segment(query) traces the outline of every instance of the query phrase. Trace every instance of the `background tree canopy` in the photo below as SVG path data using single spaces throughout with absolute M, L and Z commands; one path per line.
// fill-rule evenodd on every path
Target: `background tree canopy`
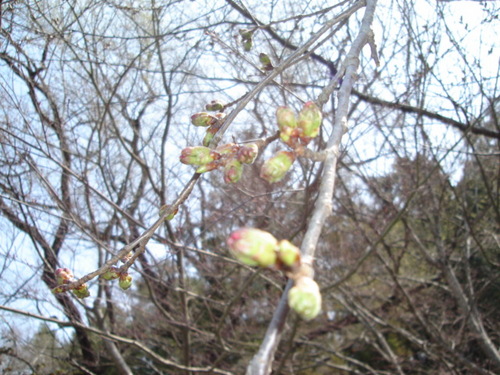
M 498 374 L 500 370 L 500 150 L 499 3 L 495 1 L 379 0 L 312 1 L 168 0 L 76 0 L 60 1 L 4 0 L 0 2 L 0 370 L 4 374 L 382 374 Z M 232 231 L 242 227 L 259 228 L 301 247 L 303 258 L 311 262 L 323 299 L 321 315 L 305 322 L 286 306 L 287 278 L 283 272 L 244 266 L 232 257 L 225 242 Z M 192 125 L 190 117 L 215 99 L 223 102 L 226 115 L 211 145 L 256 142 L 260 147 L 256 162 L 245 166 L 240 181 L 226 184 L 221 169 L 201 174 L 178 160 L 183 148 L 202 145 L 206 130 Z M 277 136 L 276 109 L 285 105 L 297 111 L 310 100 L 322 107 L 323 127 L 282 181 L 272 184 L 259 177 L 261 166 L 275 151 L 288 149 Z M 89 287 L 90 297 L 80 300 L 72 292 L 55 293 L 57 268 L 68 268 Z M 102 277 L 110 265 L 127 269 L 134 282 L 126 292 Z M 162 220 L 176 208 L 178 212 L 172 220 Z

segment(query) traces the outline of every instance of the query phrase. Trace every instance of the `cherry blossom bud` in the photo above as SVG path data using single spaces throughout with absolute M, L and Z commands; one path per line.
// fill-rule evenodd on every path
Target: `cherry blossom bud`
M 221 101 L 217 100 L 214 100 L 207 104 L 206 103 L 205 109 L 208 111 L 219 111 L 223 109 L 224 109 L 225 104 Z
M 290 308 L 299 314 L 300 317 L 305 320 L 311 320 L 318 316 L 321 310 L 322 299 L 318 285 L 311 277 L 301 277 L 295 281 L 295 285 L 290 290 L 288 294 L 288 303 Z
M 236 154 L 240 148 L 241 147 L 234 143 L 228 143 L 230 144 L 225 144 L 220 146 L 215 149 L 215 151 L 221 155 L 236 155 Z
M 72 290 L 73 294 L 77 297 L 82 299 L 90 296 L 90 292 L 89 292 L 87 284 L 83 284 L 78 287 Z
M 218 160 L 211 162 L 200 166 L 200 167 L 197 168 L 196 173 L 203 173 L 211 171 L 218 168 L 221 165 Z
M 279 151 L 272 158 L 268 160 L 262 165 L 260 173 L 260 177 L 271 183 L 275 183 L 283 179 L 295 160 L 295 153 L 288 151 Z
M 196 126 L 207 127 L 216 124 L 218 120 L 215 116 L 205 112 L 201 112 L 195 114 L 191 116 L 191 120 L 192 124 Z
M 121 289 L 126 290 L 130 288 L 132 284 L 132 278 L 128 273 L 124 273 L 120 275 L 119 280 L 119 285 Z
M 53 294 L 56 294 L 61 293 L 65 290 L 61 287 L 60 286 L 56 287 L 51 290 Z
M 231 159 L 226 162 L 224 169 L 224 179 L 225 183 L 235 183 L 239 181 L 242 175 L 243 169 L 243 165 L 238 160 L 234 159 Z
M 67 284 L 74 280 L 74 276 L 71 270 L 67 268 L 57 268 L 55 272 L 56 277 L 57 285 L 60 285 Z
M 194 165 L 204 165 L 209 163 L 220 158 L 220 155 L 207 147 L 201 146 L 195 146 L 193 147 L 188 147 L 182 150 L 180 158 L 181 163 L 185 164 Z
M 252 51 L 251 50 L 253 46 L 253 42 L 252 38 L 248 39 L 243 40 L 243 47 L 246 52 Z
M 287 240 L 281 240 L 276 247 L 278 247 L 277 254 L 280 261 L 284 266 L 289 267 L 295 266 L 300 264 L 300 249 L 295 246 Z
M 244 50 L 247 52 L 250 51 L 253 45 L 253 31 L 246 29 L 240 29 L 239 32 L 241 36 Z
M 237 158 L 241 163 L 248 164 L 252 164 L 255 160 L 258 154 L 259 149 L 257 145 L 252 143 L 253 144 L 248 144 L 240 147 L 237 153 Z
M 112 280 L 116 279 L 120 277 L 120 272 L 118 268 L 116 267 L 110 267 L 102 276 L 103 279 L 108 280 Z
M 264 53 L 260 53 L 259 58 L 260 61 L 262 65 L 261 69 L 265 71 L 270 71 L 274 69 L 271 60 L 268 55 Z
M 298 126 L 302 129 L 304 137 L 315 138 L 319 133 L 320 127 L 322 119 L 322 114 L 320 109 L 314 102 L 310 101 L 305 103 L 302 109 L 299 114 L 298 121 Z
M 270 233 L 254 228 L 241 228 L 241 229 L 234 231 L 230 236 L 227 241 L 228 246 L 236 258 L 241 262 L 247 265 L 252 266 L 270 267 L 275 265 L 277 257 L 276 252 L 276 246 L 278 242 Z
M 277 121 L 280 132 L 280 137 L 284 143 L 289 144 L 291 136 L 292 138 L 296 132 L 295 130 L 297 126 L 297 119 L 295 114 L 293 110 L 287 107 L 282 106 L 277 108 L 276 115 Z

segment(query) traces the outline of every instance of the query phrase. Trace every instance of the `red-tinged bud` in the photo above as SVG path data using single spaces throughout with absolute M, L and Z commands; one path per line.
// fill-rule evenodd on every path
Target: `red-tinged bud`
M 307 137 L 312 138 L 316 137 L 319 133 L 320 128 L 322 119 L 322 114 L 320 109 L 314 102 L 310 101 L 305 103 L 302 109 L 299 114 L 298 121 L 298 125 L 302 130 L 303 136 Z
M 191 116 L 191 120 L 192 124 L 196 126 L 207 127 L 216 124 L 218 120 L 215 116 L 205 112 L 201 112 L 195 114 Z
M 60 285 L 67 284 L 74 280 L 74 276 L 71 270 L 67 268 L 57 268 L 55 272 L 56 277 L 57 285 Z
M 87 284 L 82 284 L 82 285 L 72 290 L 73 294 L 78 298 L 80 298 L 82 299 L 90 296 L 90 292 L 89 292 Z
M 276 250 L 276 246 L 278 242 L 270 233 L 254 228 L 243 228 L 233 232 L 230 236 L 227 241 L 228 246 L 236 258 L 241 262 L 247 265 L 252 266 L 271 267 L 275 265 L 277 259 Z
M 162 207 L 161 205 L 159 212 L 159 216 L 162 216 L 166 211 L 170 209 L 170 205 L 163 205 Z M 175 209 L 175 210 L 165 217 L 165 220 L 171 220 L 174 218 L 178 211 L 178 208 Z
M 255 160 L 258 154 L 259 149 L 257 145 L 252 143 L 253 144 L 250 144 L 244 145 L 240 147 L 237 153 L 237 158 L 241 163 L 248 164 L 252 164 Z
M 132 284 L 132 277 L 127 273 L 123 273 L 125 274 L 121 274 L 119 278 L 119 285 L 121 289 L 126 290 L 130 288 Z
M 277 252 L 278 258 L 283 265 L 287 267 L 292 267 L 300 265 L 300 249 L 295 246 L 287 240 L 280 240 L 277 246 Z
M 221 155 L 228 155 L 226 156 L 232 155 L 236 155 L 236 154 L 239 149 L 241 147 L 234 143 L 228 143 L 230 144 L 225 144 L 217 147 L 215 150 L 215 151 Z
M 218 168 L 221 164 L 218 160 L 211 162 L 200 166 L 200 167 L 197 168 L 196 173 L 200 173 L 200 174 L 214 170 Z
M 188 147 L 182 150 L 180 158 L 181 163 L 185 164 L 194 165 L 203 165 L 211 162 L 220 158 L 220 154 L 217 153 L 207 147 L 201 146 L 196 146 L 192 147 Z
M 112 280 L 116 279 L 120 277 L 120 270 L 116 267 L 110 267 L 102 276 L 103 279 L 108 280 Z
M 295 160 L 295 153 L 288 151 L 279 151 L 275 156 L 268 160 L 262 165 L 260 173 L 260 177 L 271 183 L 275 183 L 283 179 Z
M 208 111 L 219 111 L 223 109 L 224 109 L 225 105 L 222 101 L 216 100 L 214 100 L 207 104 L 206 103 L 205 109 Z
M 289 307 L 297 313 L 303 320 L 311 320 L 318 316 L 321 310 L 322 299 L 318 285 L 311 277 L 301 277 L 295 281 L 295 285 L 290 290 L 288 294 L 288 301 Z
M 242 175 L 243 169 L 243 165 L 238 160 L 234 159 L 229 159 L 226 163 L 224 169 L 224 182 L 227 183 L 235 183 L 239 181 Z

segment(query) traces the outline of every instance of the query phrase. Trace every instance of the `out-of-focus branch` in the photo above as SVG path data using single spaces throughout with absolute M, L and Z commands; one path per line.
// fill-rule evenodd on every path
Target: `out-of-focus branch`
M 386 108 L 397 109 L 407 113 L 411 113 L 431 119 L 435 119 L 444 124 L 449 125 L 463 132 L 468 132 L 492 138 L 500 139 L 500 133 L 495 131 L 475 126 L 477 122 L 474 122 L 467 124 L 450 118 L 428 110 L 410 105 L 397 102 L 393 102 L 370 96 L 355 90 L 352 90 L 353 94 L 362 100 L 368 103 L 378 105 Z M 478 119 L 478 123 L 484 119 Z
M 318 103 L 321 107 L 328 101 L 339 79 L 344 75 L 338 95 L 338 106 L 332 133 L 327 145 L 327 154 L 324 164 L 323 173 L 319 190 L 319 194 L 301 246 L 301 251 L 304 263 L 309 264 L 311 269 L 317 243 L 326 218 L 331 212 L 331 205 L 334 189 L 339 146 L 346 127 L 349 104 L 349 100 L 353 85 L 357 77 L 356 73 L 359 65 L 359 56 L 362 48 L 366 44 L 371 33 L 371 25 L 373 20 L 376 4 L 376 0 L 368 1 L 360 30 L 341 66 L 331 83 L 325 88 L 318 98 Z M 285 319 L 288 313 L 287 294 L 293 283 L 289 281 L 264 338 L 263 342 L 259 350 L 252 360 L 247 368 L 247 375 L 265 375 L 270 373 L 275 352 L 279 343 Z

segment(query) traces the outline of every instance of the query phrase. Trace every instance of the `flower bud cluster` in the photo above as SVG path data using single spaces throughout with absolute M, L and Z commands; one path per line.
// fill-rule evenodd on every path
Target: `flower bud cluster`
M 234 183 L 240 180 L 243 170 L 243 164 L 252 164 L 256 159 L 259 150 L 257 144 L 252 144 L 238 145 L 234 143 L 230 143 L 218 147 L 214 150 L 204 146 L 200 146 L 188 147 L 182 150 L 180 158 L 181 163 L 198 166 L 196 173 L 204 173 L 219 168 L 223 168 L 224 172 L 224 181 L 227 183 Z
M 304 147 L 314 138 L 318 136 L 322 119 L 322 115 L 321 111 L 317 105 L 311 101 L 305 103 L 302 109 L 297 116 L 293 110 L 287 107 L 282 106 L 277 109 L 276 116 L 281 140 L 294 151 L 279 151 L 262 165 L 260 175 L 262 178 L 271 183 L 275 183 L 283 179 L 295 160 L 297 155 L 301 155 L 304 151 Z
M 305 103 L 302 109 L 299 113 L 297 117 L 292 109 L 285 107 L 278 107 L 276 114 L 277 120 L 280 133 L 280 137 L 283 142 L 295 150 L 299 146 L 305 146 L 314 138 L 318 136 L 322 120 L 322 114 L 320 109 L 314 102 L 310 101 Z
M 112 266 L 101 276 L 104 280 L 110 281 L 111 280 L 119 279 L 119 285 L 121 289 L 126 290 L 130 288 L 132 284 L 132 278 L 128 273 L 123 271 L 116 267 Z
M 278 269 L 286 272 L 287 276 L 294 280 L 294 285 L 290 290 L 288 296 L 288 301 L 290 308 L 296 312 L 302 319 L 307 320 L 314 319 L 320 313 L 322 301 L 320 290 L 318 284 L 310 277 L 306 267 L 301 264 L 300 250 L 287 240 L 283 240 L 279 241 L 269 233 L 260 229 L 250 228 L 242 228 L 232 232 L 227 241 L 228 246 L 233 255 L 241 262 L 247 265 Z
M 76 280 L 71 270 L 67 268 L 59 268 L 55 271 L 56 281 L 58 286 L 53 289 L 52 288 L 52 292 L 56 294 L 64 291 L 64 287 L 63 289 L 62 286 L 70 283 Z M 72 291 L 75 296 L 79 298 L 84 298 L 90 296 L 90 293 L 88 289 L 88 285 L 85 283 L 75 288 L 72 288 Z

